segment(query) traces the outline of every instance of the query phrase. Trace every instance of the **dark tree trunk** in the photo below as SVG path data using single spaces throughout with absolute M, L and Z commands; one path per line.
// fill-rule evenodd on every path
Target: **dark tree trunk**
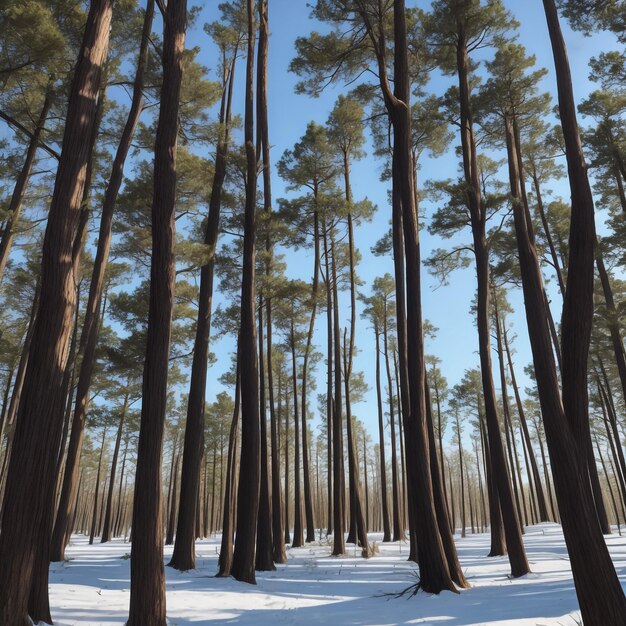
M 535 485 L 539 509 L 539 519 L 543 522 L 549 519 L 546 502 L 536 458 L 533 449 L 524 409 L 517 383 L 510 350 L 506 326 L 503 321 L 502 330 L 502 336 L 504 348 L 507 356 L 507 360 L 517 408 L 523 437 L 528 453 L 530 464 Z
M 621 536 L 621 531 L 619 514 L 615 496 L 610 480 L 609 475 L 607 471 L 606 465 L 598 442 L 597 437 L 594 437 L 596 448 L 601 464 L 606 483 L 608 488 L 614 515 L 618 530 L 619 535 Z
M 290 531 L 289 505 L 290 503 L 290 474 L 289 451 L 289 431 L 290 409 L 288 395 L 289 394 L 288 389 L 285 389 L 285 424 L 284 447 L 284 453 L 285 457 L 284 470 L 285 497 L 284 499 L 285 503 L 284 512 L 285 519 L 284 528 L 284 540 L 287 544 L 291 542 Z M 280 389 L 281 387 L 279 383 L 279 400 L 280 398 Z M 279 413 L 281 408 L 279 402 Z
M 388 336 L 386 304 L 385 302 L 385 313 L 383 333 L 383 340 L 388 388 L 390 419 L 391 457 L 392 483 L 392 499 L 393 521 L 393 541 L 398 541 L 402 539 L 402 524 L 400 514 L 400 508 L 397 459 L 397 448 L 395 418 L 395 411 L 393 389 L 389 356 Z
M 614 409 L 604 386 L 600 382 L 596 372 L 596 378 L 607 435 L 618 472 L 617 476 L 621 489 L 622 496 L 626 504 L 626 462 L 617 425 Z
M 324 248 L 327 328 L 327 369 L 326 400 L 327 422 L 327 499 L 328 503 L 327 512 L 327 535 L 332 534 L 334 521 L 333 504 L 334 500 L 333 487 L 333 416 L 334 412 L 333 401 L 333 303 L 330 270 L 330 264 L 328 244 L 328 230 L 325 220 L 322 225 Z
M 115 477 L 119 452 L 128 402 L 129 397 L 127 391 L 125 398 L 119 422 L 111 465 L 111 470 L 110 475 L 108 492 L 106 502 L 106 509 L 104 517 L 103 527 L 101 539 L 101 543 L 105 543 L 109 541 L 111 537 L 111 528 L 112 508 L 113 494 L 115 483 Z
M 467 202 L 471 219 L 474 252 L 476 261 L 477 287 L 477 321 L 482 382 L 485 408 L 486 426 L 494 480 L 498 495 L 512 575 L 516 577 L 526 575 L 530 570 L 524 549 L 519 521 L 517 517 L 501 436 L 492 367 L 489 322 L 490 294 L 489 246 L 486 237 L 487 208 L 481 193 L 480 178 L 473 126 L 470 84 L 470 66 L 464 25 L 460 21 L 457 48 L 457 70 L 459 82 L 461 135 L 464 175 L 467 188 Z
M 240 401 L 241 397 L 240 386 L 240 360 L 238 355 L 236 370 L 236 379 L 234 409 L 229 435 L 229 441 L 226 471 L 226 478 L 222 500 L 223 504 L 222 535 L 220 552 L 218 560 L 218 577 L 227 577 L 231 575 L 233 559 L 233 540 L 235 524 L 235 480 L 237 449 L 237 435 L 240 410 Z
M 107 51 L 113 2 L 109 0 L 94 0 L 91 4 L 70 93 L 63 143 L 43 246 L 40 296 L 30 353 L 38 355 L 27 367 L 17 417 L 3 503 L 0 542 L 0 623 L 6 626 L 22 626 L 29 623 L 28 614 L 35 620 L 51 621 L 46 585 L 38 585 L 36 597 L 30 597 L 34 576 L 48 559 L 56 478 L 54 474 L 62 430 L 64 401 L 62 383 L 68 356 L 72 324 L 76 303 L 76 280 L 72 252 L 80 218 L 86 171 L 92 145 L 84 139 L 93 135 L 102 70 Z
M 181 571 L 195 568 L 195 517 L 198 506 L 197 495 L 200 479 L 201 463 L 204 445 L 204 413 L 212 311 L 215 253 L 218 238 L 222 193 L 226 172 L 236 50 L 231 65 L 224 78 L 220 114 L 220 119 L 223 129 L 218 141 L 208 214 L 204 235 L 204 244 L 210 252 L 209 260 L 200 269 L 200 289 L 187 410 L 182 463 L 179 511 L 174 548 L 169 566 Z
M 539 394 L 564 534 L 583 620 L 589 626 L 610 626 L 622 624 L 626 610 L 626 600 L 598 523 L 589 480 L 586 441 L 589 436 L 587 389 L 587 362 L 593 312 L 594 219 L 593 204 L 579 137 L 567 58 L 555 4 L 550 0 L 544 1 L 557 72 L 560 115 L 564 132 L 572 198 L 572 215 L 567 283 L 562 317 L 563 399 L 560 392 L 545 309 L 546 304 L 536 250 L 530 239 L 524 214 L 519 202 L 517 160 L 512 158 L 514 137 L 511 119 L 505 119 L 515 226 L 528 327 Z
M 259 370 L 260 426 L 260 482 L 259 505 L 257 527 L 255 567 L 256 571 L 272 571 L 276 569 L 273 562 L 271 505 L 270 500 L 270 491 L 268 467 L 267 430 L 265 384 L 263 316 L 264 302 L 261 294 L 259 298 L 258 318 L 259 328 L 258 332 Z
M 514 460 L 511 439 L 515 437 L 512 433 L 511 420 L 506 377 L 502 344 L 502 338 L 497 298 L 497 294 L 494 286 L 494 313 L 496 329 L 497 348 L 500 377 L 502 402 L 504 422 L 504 426 L 507 448 L 509 459 L 509 468 L 512 478 L 517 513 L 520 524 L 521 532 L 524 534 L 522 510 L 520 504 L 520 499 L 516 477 L 516 465 Z M 520 489 L 523 489 L 522 481 L 520 475 Z
M 127 438 L 125 445 L 121 468 L 118 495 L 117 510 L 113 530 L 113 536 L 119 536 L 123 506 L 123 497 L 124 475 L 129 442 Z M 79 490 L 80 488 L 80 480 L 79 482 Z
M 487 486 L 489 507 L 490 543 L 489 557 L 506 555 L 506 547 L 503 530 L 498 492 L 494 482 L 489 443 L 484 422 L 484 416 L 479 413 L 480 430 L 484 461 Z
M 441 415 L 441 400 L 437 383 L 435 378 L 434 387 L 437 409 L 437 439 L 439 455 L 440 471 L 441 484 L 442 484 L 444 500 L 447 510 L 448 517 L 451 523 L 450 529 L 453 534 L 454 532 L 454 526 L 450 514 L 448 503 L 448 498 L 444 466 L 445 454 L 443 448 L 443 433 Z M 477 471 L 479 471 L 479 467 L 477 467 Z
M 292 366 L 293 411 L 294 427 L 294 466 L 293 470 L 294 476 L 294 523 L 292 547 L 300 547 L 304 544 L 304 540 L 302 520 L 302 510 L 300 460 L 300 447 L 301 443 L 300 434 L 300 425 L 298 395 L 296 351 L 295 353 L 296 342 L 293 323 L 292 319 L 290 334 L 290 342 Z M 295 314 L 295 310 L 291 310 L 292 318 Z
M 347 440 L 350 477 L 351 505 L 354 510 L 354 516 L 355 538 L 353 543 L 358 543 L 362 548 L 362 556 L 367 559 L 370 555 L 369 546 L 367 538 L 367 532 L 363 510 L 358 469 L 358 461 L 356 453 L 356 444 L 353 426 L 353 420 L 351 412 L 350 389 L 350 385 L 349 374 L 351 367 L 349 363 L 349 355 L 351 348 L 347 345 L 346 336 L 346 331 L 344 331 L 344 372 L 348 374 L 344 378 L 345 404 L 346 408 L 347 430 Z
M 106 429 L 104 429 L 101 443 L 98 466 L 96 477 L 92 518 L 90 530 L 89 542 L 90 546 L 93 542 L 97 532 L 97 521 L 99 498 L 100 484 L 100 480 L 104 448 L 106 437 Z
M 241 323 L 240 340 L 241 380 L 242 434 L 236 536 L 233 559 L 232 575 L 241 582 L 255 583 L 255 547 L 259 498 L 259 391 L 255 304 L 255 259 L 256 207 L 256 173 L 257 166 L 254 139 L 254 45 L 255 36 L 254 15 L 254 1 L 247 0 L 248 29 L 245 110 L 246 194 L 244 224 L 243 263 L 241 297 Z
M 426 379 L 425 390 L 426 410 L 429 444 L 431 452 L 430 461 L 435 507 L 438 525 L 448 565 L 452 579 L 459 587 L 466 588 L 470 586 L 465 577 L 458 559 L 457 552 L 453 537 L 443 489 L 443 480 L 440 473 L 440 468 L 436 453 L 436 448 L 432 410 L 432 405 L 428 383 Z
M 588 444 L 588 466 L 589 476 L 591 483 L 593 496 L 599 523 L 603 534 L 611 534 L 611 530 L 605 506 L 599 477 L 596 464 L 591 437 L 589 437 Z
M 384 420 L 380 374 L 380 343 L 379 338 L 380 334 L 377 322 L 375 321 L 374 329 L 376 346 L 376 385 L 377 399 L 378 419 L 379 441 L 380 471 L 381 494 L 382 504 L 383 538 L 383 542 L 387 542 L 391 541 L 391 535 L 389 518 L 387 489 L 384 430 Z M 394 536 L 394 541 L 399 540 Z
M 59 492 L 59 485 L 64 464 L 68 432 L 73 403 L 76 362 L 76 354 L 78 339 L 80 308 L 80 300 L 82 279 L 77 286 L 77 306 L 74 321 L 68 361 L 64 375 L 63 386 L 63 394 L 66 399 L 65 401 L 62 436 L 61 437 L 55 472 L 57 479 L 56 491 Z
M 160 111 L 155 143 L 154 182 L 152 209 L 152 256 L 146 354 L 143 379 L 141 419 L 138 446 L 132 521 L 131 577 L 130 604 L 128 626 L 147 624 L 154 626 L 165 626 L 166 620 L 164 567 L 163 562 L 163 537 L 161 467 L 163 435 L 167 397 L 167 382 L 169 366 L 169 353 L 175 279 L 174 242 L 175 237 L 176 155 L 179 101 L 186 27 L 186 0 L 169 0 L 164 19 L 163 52 L 163 80 L 160 98 Z
M 274 562 L 281 563 L 286 562 L 280 477 L 280 461 L 274 398 L 272 359 L 272 307 L 271 294 L 267 294 L 265 299 L 267 335 L 267 383 L 270 417 L 271 465 L 271 509 L 272 557 Z M 264 0 L 259 3 L 259 33 L 257 79 L 257 109 L 258 139 L 257 152 L 262 157 L 263 171 L 263 190 L 264 210 L 269 213 L 272 208 L 269 131 L 268 124 L 267 79 L 269 27 L 268 20 L 268 1 Z M 273 252 L 271 236 L 266 236 L 266 277 L 271 275 Z
M 363 466 L 365 494 L 365 531 L 367 535 L 367 533 L 371 527 L 370 526 L 370 512 L 369 491 L 367 461 L 366 438 L 364 433 L 362 451 L 363 449 Z
M 333 509 L 334 515 L 333 556 L 338 556 L 345 553 L 344 527 L 344 457 L 342 414 L 341 363 L 341 344 L 339 322 L 337 278 L 334 236 L 333 229 L 331 225 L 330 238 L 330 250 L 332 270 L 332 278 L 327 275 L 327 280 L 331 281 L 332 289 L 333 337 L 334 355 L 334 388 L 333 411 L 333 435 L 332 439 L 333 461 Z
M 519 459 L 515 434 L 513 427 L 512 420 L 509 415 L 508 427 L 509 429 L 512 446 L 512 451 L 514 467 L 511 471 L 516 471 L 518 475 L 520 496 L 524 518 L 528 524 L 529 516 L 526 503 L 526 499 L 523 482 L 520 459 Z
M 173 457 L 170 478 L 170 496 L 168 499 L 168 516 L 166 528 L 165 545 L 172 545 L 174 542 L 174 534 L 176 523 L 178 484 L 178 473 L 180 462 L 180 453 L 175 446 L 173 453 Z
M 66 539 L 69 533 L 68 524 L 70 514 L 75 498 L 78 482 L 80 458 L 96 350 L 100 327 L 100 314 L 104 281 L 111 245 L 113 216 L 118 195 L 123 179 L 124 166 L 142 110 L 144 78 L 148 60 L 148 48 L 151 32 L 154 10 L 154 0 L 147 2 L 131 106 L 112 166 L 111 173 L 104 197 L 98 237 L 98 242 L 85 316 L 78 352 L 82 355 L 70 439 L 57 516 L 52 537 L 51 556 L 52 561 L 60 561 L 64 559 Z
M 404 0 L 394 0 L 394 94 L 385 93 L 393 123 L 394 152 L 396 156 L 397 170 L 396 180 L 399 184 L 406 264 L 407 334 L 407 353 L 412 356 L 407 361 L 410 412 L 404 418 L 405 440 L 409 473 L 412 477 L 409 481 L 409 493 L 410 507 L 413 511 L 416 542 L 420 571 L 420 589 L 436 594 L 445 589 L 455 590 L 455 586 L 448 566 L 436 518 L 430 462 L 425 397 L 425 372 L 421 302 L 420 249 L 413 179 L 414 166 L 411 154 L 411 125 L 409 95 L 410 94 L 405 6 Z
M 465 497 L 465 482 L 463 458 L 463 450 L 461 438 L 460 421 L 458 411 L 455 416 L 457 431 L 457 442 L 459 461 L 460 500 L 461 522 L 461 538 L 465 538 L 466 534 L 466 520 Z
M 320 260 L 319 225 L 318 211 L 314 211 L 314 270 L 311 293 L 312 307 L 302 370 L 302 392 L 301 413 L 302 436 L 303 475 L 304 487 L 305 512 L 307 528 L 307 542 L 315 541 L 315 532 L 313 520 L 313 512 L 310 482 L 310 476 L 307 438 L 307 413 L 308 369 L 309 358 L 312 349 L 313 333 L 316 316 L 319 285 Z M 318 191 L 314 191 L 315 197 Z M 294 399 L 294 405 L 298 402 Z
M 538 174 L 534 170 L 531 174 L 537 203 L 537 207 L 552 260 L 552 264 L 556 274 L 559 287 L 562 296 L 565 296 L 565 285 L 559 259 L 547 219 L 542 197 Z
M 481 532 L 484 532 L 484 525 L 486 524 L 487 516 L 484 493 L 482 477 L 480 469 L 480 461 L 478 449 L 478 444 L 476 441 L 474 442 L 476 461 L 476 466 L 478 478 L 478 488 L 480 493 L 481 511 L 482 515 L 481 524 Z

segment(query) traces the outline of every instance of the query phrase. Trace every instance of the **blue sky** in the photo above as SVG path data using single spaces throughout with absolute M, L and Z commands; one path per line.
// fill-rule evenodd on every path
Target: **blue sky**
M 269 121 L 273 163 L 300 138 L 310 120 L 324 123 L 338 95 L 346 90 L 341 85 L 333 86 L 317 99 L 295 94 L 294 89 L 297 78 L 287 70 L 294 53 L 295 38 L 321 27 L 309 18 L 310 10 L 306 2 L 289 0 L 269 0 L 271 40 L 269 50 Z M 475 292 L 474 267 L 454 273 L 448 286 L 440 286 L 437 280 L 424 271 L 422 297 L 425 317 L 439 328 L 438 336 L 427 343 L 427 351 L 441 359 L 441 367 L 451 386 L 459 381 L 465 370 L 478 364 L 476 331 L 468 310 Z M 381 163 L 369 156 L 354 165 L 352 178 L 355 198 L 369 197 L 379 208 L 372 222 L 359 227 L 356 233 L 356 243 L 363 256 L 357 272 L 365 282 L 364 292 L 375 276 L 393 271 L 391 259 L 372 258 L 369 249 L 386 229 L 390 215 L 386 183 L 379 182 Z M 505 4 L 520 23 L 519 40 L 537 59 L 537 64 L 549 70 L 541 88 L 555 95 L 555 81 L 552 56 L 542 4 L 539 0 L 520 2 L 505 0 Z M 575 85 L 577 103 L 595 88 L 588 78 L 588 60 L 602 50 L 617 48 L 613 35 L 602 33 L 589 37 L 573 32 L 563 23 Z M 375 433 L 376 409 L 374 389 L 374 345 L 372 332 L 364 320 L 358 319 L 357 342 L 360 352 L 355 361 L 355 369 L 363 369 L 370 389 L 365 402 L 354 407 L 354 413 L 365 422 L 371 433 Z M 520 290 L 512 289 L 509 296 L 514 310 L 510 320 L 517 335 L 515 359 L 521 384 L 527 381 L 521 369 L 531 361 Z M 453 151 L 459 141 L 456 135 L 448 153 L 437 159 L 422 158 L 420 182 L 456 176 L 458 163 Z M 214 64 L 208 39 L 201 29 L 202 24 L 218 17 L 217 2 L 204 6 L 198 24 L 189 32 L 188 44 L 202 46 L 201 62 L 209 67 Z M 297 275 L 305 280 L 311 277 L 312 251 L 301 250 L 287 255 L 291 275 L 295 266 L 303 271 Z M 421 237 L 424 259 L 435 248 L 447 244 L 423 230 Z M 440 93 L 455 79 L 434 74 L 430 86 L 435 93 Z M 219 387 L 215 379 L 223 367 L 219 363 L 213 367 L 207 391 L 209 401 Z M 232 350 L 232 341 L 227 339 L 213 344 L 213 349 L 219 357 Z M 569 190 L 565 180 L 551 184 L 556 195 L 569 199 Z M 285 194 L 283 183 L 274 170 L 273 183 L 275 199 Z M 324 347 L 324 319 L 318 319 L 317 343 Z M 237 86 L 236 107 L 240 108 L 243 101 L 243 84 L 241 80 Z M 350 312 L 346 301 L 341 312 L 342 324 L 347 324 Z M 560 317 L 559 294 L 555 294 L 555 319 Z M 428 8 L 429 2 L 408 2 L 409 6 Z M 426 204 L 426 223 L 434 207 Z M 318 366 L 318 374 L 323 377 L 324 364 Z M 316 403 L 312 402 L 311 409 L 315 411 Z

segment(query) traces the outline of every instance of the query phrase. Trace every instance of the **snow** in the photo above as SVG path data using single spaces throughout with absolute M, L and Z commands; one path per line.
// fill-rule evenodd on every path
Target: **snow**
M 510 579 L 507 557 L 488 558 L 489 534 L 478 534 L 456 539 L 461 563 L 472 588 L 457 594 L 445 592 L 437 596 L 420 593 L 413 597 L 398 598 L 393 595 L 415 582 L 415 566 L 407 561 L 408 543 L 381 543 L 382 535 L 370 534 L 370 541 L 375 541 L 380 551 L 368 560 L 362 559 L 352 546 L 347 547 L 349 554 L 340 558 L 330 556 L 331 544 L 324 541 L 301 548 L 288 549 L 288 564 L 277 566 L 277 571 L 258 573 L 256 586 L 216 577 L 219 537 L 197 543 L 197 570 L 181 573 L 166 567 L 168 619 L 173 626 L 194 626 L 220 624 L 257 625 L 305 624 L 386 626 L 410 624 L 441 626 L 576 626 L 580 621 L 570 567 L 560 526 L 552 523 L 527 528 L 524 539 L 532 573 L 520 579 Z M 110 626 L 124 624 L 127 617 L 129 594 L 130 545 L 120 540 L 89 546 L 86 537 L 74 535 L 67 551 L 68 561 L 50 565 L 50 595 L 53 619 L 58 626 Z M 613 534 L 607 541 L 622 583 L 626 587 L 626 538 Z M 166 549 L 166 561 L 171 552 L 171 546 Z

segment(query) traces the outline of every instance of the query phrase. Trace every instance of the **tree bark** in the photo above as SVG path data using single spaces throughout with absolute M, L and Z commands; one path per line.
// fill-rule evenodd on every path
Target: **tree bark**
M 490 293 L 489 245 L 486 238 L 486 228 L 487 210 L 481 192 L 477 154 L 473 126 L 470 85 L 470 64 L 468 55 L 465 25 L 460 21 L 458 25 L 457 70 L 459 82 L 461 133 L 464 175 L 467 187 L 467 202 L 470 215 L 477 276 L 477 322 L 481 371 L 485 408 L 486 426 L 494 480 L 497 489 L 512 575 L 517 578 L 531 571 L 524 550 L 519 521 L 517 517 L 501 436 L 492 367 L 489 323 Z
M 254 15 L 254 1 L 247 0 L 248 38 L 245 101 L 246 192 L 244 222 L 243 263 L 241 297 L 241 330 L 240 334 L 242 433 L 236 536 L 233 559 L 232 574 L 237 580 L 255 584 L 255 547 L 259 498 L 259 391 L 255 304 L 255 259 L 256 207 L 256 157 L 254 141 L 254 42 L 255 38 Z
M 111 468 L 107 498 L 101 539 L 101 543 L 105 543 L 109 541 L 111 537 L 111 526 L 112 508 L 113 494 L 115 483 L 115 477 L 119 452 L 128 403 L 129 396 L 128 391 L 125 396 L 117 432 L 113 455 L 111 463 Z
M 270 491 L 268 467 L 267 429 L 265 383 L 264 344 L 263 321 L 264 299 L 259 294 L 258 320 L 259 380 L 260 412 L 260 489 L 256 545 L 255 570 L 260 571 L 272 571 L 276 570 L 273 560 Z
M 391 541 L 391 535 L 389 518 L 387 489 L 384 430 L 384 420 L 380 374 L 380 333 L 377 321 L 375 321 L 374 326 L 376 349 L 376 383 L 377 399 L 378 419 L 379 441 L 380 471 L 380 482 L 382 505 L 383 537 L 383 542 L 387 542 Z M 398 496 L 396 491 L 395 496 Z M 394 541 L 398 539 L 394 538 Z
M 219 228 L 222 194 L 226 171 L 229 141 L 235 60 L 237 55 L 236 51 L 224 81 L 220 111 L 220 123 L 223 127 L 218 140 L 208 213 L 203 242 L 209 251 L 209 258 L 200 270 L 200 287 L 188 400 L 182 463 L 179 511 L 174 548 L 168 565 L 180 571 L 195 569 L 195 514 L 198 506 L 197 497 L 204 443 L 204 415 L 212 309 L 215 259 Z
M 130 604 L 128 626 L 147 624 L 154 626 L 165 626 L 166 618 L 163 540 L 161 466 L 163 434 L 165 419 L 171 326 L 175 281 L 174 241 L 175 237 L 176 159 L 179 102 L 185 41 L 187 9 L 186 0 L 169 0 L 164 18 L 163 53 L 163 80 L 160 98 L 160 109 L 155 144 L 154 175 L 152 209 L 152 250 L 147 342 L 143 379 L 141 419 L 138 446 L 132 521 L 132 531 Z
M 383 321 L 383 341 L 388 388 L 390 419 L 391 459 L 392 481 L 392 499 L 393 521 L 393 541 L 397 541 L 401 540 L 403 535 L 400 511 L 400 501 L 398 477 L 396 429 L 395 424 L 395 411 L 393 389 L 389 356 L 388 334 L 387 321 L 387 304 L 385 301 L 385 317 Z
M 410 412 L 404 418 L 405 442 L 409 472 L 412 477 L 409 481 L 409 498 L 413 511 L 417 553 L 420 569 L 420 588 L 426 592 L 437 593 L 445 589 L 456 590 L 448 565 L 436 517 L 430 462 L 425 396 L 425 373 L 421 303 L 420 251 L 417 210 L 413 185 L 413 164 L 411 154 L 411 129 L 406 17 L 404 0 L 394 0 L 394 94 L 386 94 L 386 99 L 391 105 L 391 115 L 393 122 L 393 135 L 400 195 L 406 264 L 407 352 L 411 357 L 407 362 Z
M 39 586 L 37 597 L 30 599 L 33 575 L 38 572 L 38 564 L 48 559 L 55 480 L 54 474 L 63 422 L 62 380 L 68 357 L 73 315 L 76 304 L 76 280 L 72 251 L 80 217 L 87 164 L 90 158 L 90 142 L 84 139 L 91 136 L 95 122 L 102 67 L 106 58 L 113 2 L 109 0 L 94 0 L 91 4 L 71 88 L 61 156 L 51 203 L 42 254 L 41 292 L 30 352 L 37 355 L 27 367 L 18 411 L 5 491 L 0 540 L 0 622 L 6 626 L 22 626 L 29 622 L 28 614 L 35 620 L 51 621 L 46 587 Z
M 549 520 L 546 502 L 538 467 L 531 440 L 526 417 L 518 387 L 514 370 L 506 326 L 503 320 L 502 339 L 507 358 L 517 409 L 521 428 L 528 453 L 530 464 L 535 485 L 539 509 L 539 520 L 543 522 Z
M 369 546 L 367 538 L 367 531 L 363 509 L 358 468 L 358 461 L 356 453 L 356 447 L 351 410 L 350 393 L 350 381 L 347 374 L 350 372 L 349 353 L 351 348 L 347 345 L 346 336 L 346 331 L 344 331 L 344 373 L 347 373 L 344 377 L 345 406 L 346 408 L 348 457 L 350 469 L 350 488 L 353 495 L 351 499 L 351 506 L 354 510 L 355 539 L 353 543 L 357 544 L 357 540 L 362 549 L 362 556 L 367 559 L 370 555 Z
M 560 111 L 567 149 L 568 166 L 572 191 L 572 228 L 570 234 L 570 256 L 562 324 L 563 380 L 563 400 L 561 396 L 545 309 L 546 304 L 536 250 L 529 237 L 525 217 L 519 202 L 517 160 L 512 158 L 514 137 L 511 119 L 505 119 L 509 159 L 509 175 L 513 198 L 514 218 L 528 327 L 542 412 L 564 534 L 583 620 L 589 626 L 609 626 L 621 624 L 626 613 L 626 600 L 598 523 L 588 475 L 586 440 L 589 436 L 587 409 L 587 359 L 593 310 L 593 254 L 594 232 L 593 205 L 580 145 L 567 58 L 554 2 L 544 0 L 557 71 Z
M 218 577 L 226 577 L 231 576 L 233 556 L 233 540 L 235 524 L 235 480 L 237 449 L 237 435 L 240 410 L 241 393 L 240 388 L 240 360 L 238 357 L 236 366 L 235 405 L 229 435 L 229 441 L 226 471 L 226 478 L 222 500 L 223 500 L 222 534 L 220 552 L 218 560 Z
M 92 517 L 89 540 L 89 544 L 92 545 L 97 531 L 97 520 L 100 485 L 100 480 L 104 448 L 106 437 L 106 428 L 103 432 L 100 450 L 98 466 L 95 484 L 94 501 L 92 513 Z
M 336 266 L 335 247 L 333 227 L 331 225 L 330 236 L 330 250 L 332 270 L 332 278 L 327 276 L 327 280 L 332 281 L 332 296 L 334 363 L 333 431 L 333 505 L 334 521 L 333 548 L 332 555 L 336 557 L 345 553 L 344 527 L 344 457 L 342 410 L 341 365 L 341 346 L 339 322 L 337 275 Z
M 154 9 L 154 1 L 150 0 L 146 6 L 143 29 L 130 109 L 111 169 L 111 173 L 104 197 L 98 237 L 98 243 L 91 280 L 89 294 L 78 351 L 82 355 L 70 438 L 57 516 L 52 537 L 51 556 L 52 561 L 62 561 L 64 557 L 69 517 L 75 499 L 78 482 L 80 458 L 97 344 L 100 328 L 100 313 L 105 273 L 107 268 L 111 244 L 113 216 L 118 195 L 123 179 L 124 165 L 142 111 L 144 80 L 148 59 L 148 45 L 151 32 Z

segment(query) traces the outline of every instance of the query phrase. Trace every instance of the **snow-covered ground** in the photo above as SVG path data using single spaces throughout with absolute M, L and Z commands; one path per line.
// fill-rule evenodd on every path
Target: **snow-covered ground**
M 303 624 L 384 626 L 400 624 L 414 624 L 440 626 L 574 626 L 580 622 L 569 563 L 560 527 L 554 524 L 545 524 L 527 529 L 525 544 L 533 573 L 520 579 L 510 579 L 507 557 L 487 558 L 489 539 L 487 533 L 456 540 L 461 562 L 472 588 L 457 595 L 449 592 L 434 596 L 421 593 L 408 599 L 391 596 L 414 582 L 415 565 L 407 562 L 408 543 L 381 544 L 381 535 L 370 534 L 370 541 L 376 541 L 380 552 L 368 560 L 362 560 L 350 545 L 349 555 L 341 558 L 330 557 L 331 547 L 326 542 L 288 550 L 288 564 L 277 566 L 277 572 L 257 573 L 257 586 L 214 577 L 217 567 L 218 538 L 201 542 L 197 546 L 197 569 L 183 574 L 167 568 L 167 613 L 172 625 L 234 624 L 257 625 Z M 117 540 L 107 544 L 89 546 L 86 537 L 74 536 L 67 553 L 70 561 L 51 565 L 50 586 L 52 613 L 56 625 L 119 626 L 126 621 L 129 598 L 129 545 Z M 606 538 L 622 581 L 626 587 L 626 539 L 616 534 Z M 166 551 L 166 560 L 171 552 L 170 546 Z

